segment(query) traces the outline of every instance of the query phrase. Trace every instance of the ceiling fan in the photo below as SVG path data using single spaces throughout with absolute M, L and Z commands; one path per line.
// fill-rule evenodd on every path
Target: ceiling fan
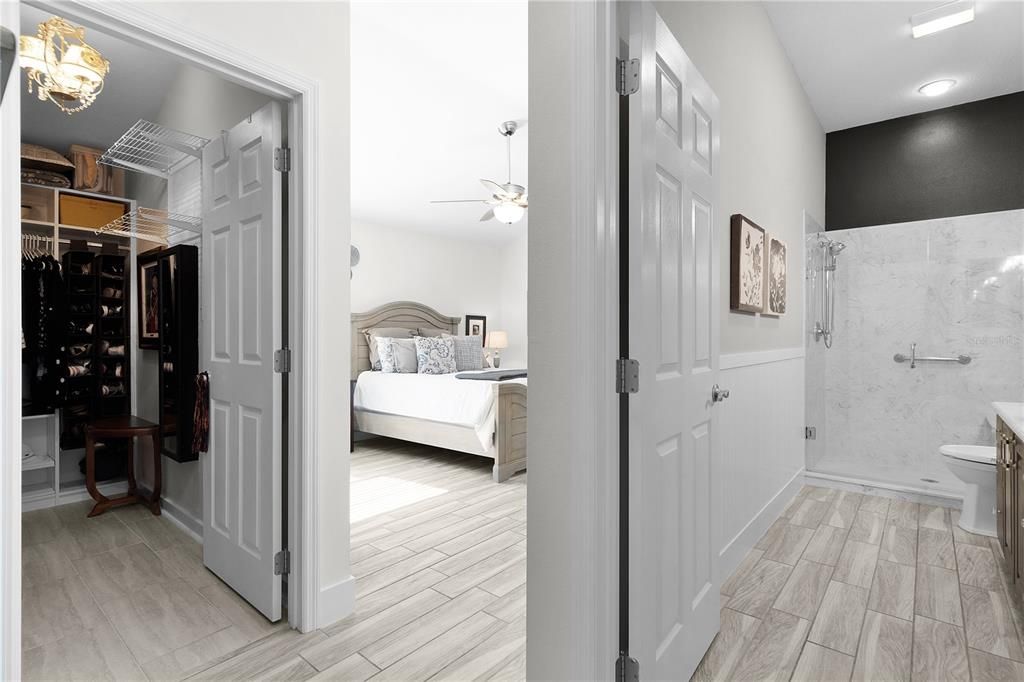
M 481 184 L 492 193 L 492 197 L 488 199 L 454 200 L 436 200 L 429 203 L 485 203 L 491 207 L 480 217 L 480 223 L 493 219 L 508 224 L 514 224 L 522 218 L 528 205 L 526 188 L 511 182 L 511 152 L 510 148 L 511 138 L 519 127 L 516 121 L 506 121 L 500 125 L 498 130 L 499 134 L 506 138 L 508 169 L 508 182 L 501 184 L 485 179 L 480 179 Z

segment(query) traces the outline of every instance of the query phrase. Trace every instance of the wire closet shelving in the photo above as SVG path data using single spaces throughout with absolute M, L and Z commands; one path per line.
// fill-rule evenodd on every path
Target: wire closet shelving
M 201 161 L 202 148 L 210 141 L 205 138 L 176 130 L 140 119 L 120 137 L 99 159 L 99 163 L 159 177 L 169 181 L 177 180 L 174 193 L 199 196 L 202 173 L 182 171 Z M 178 237 L 188 238 L 200 233 L 202 223 L 199 217 L 170 212 L 165 210 L 140 207 L 98 229 L 97 234 L 110 234 L 169 244 Z M 188 178 L 183 184 L 182 178 Z
M 96 230 L 98 234 L 108 234 L 129 237 L 134 237 L 144 240 L 168 244 L 178 236 L 191 236 L 201 231 L 201 218 L 168 212 L 164 210 L 140 207 Z

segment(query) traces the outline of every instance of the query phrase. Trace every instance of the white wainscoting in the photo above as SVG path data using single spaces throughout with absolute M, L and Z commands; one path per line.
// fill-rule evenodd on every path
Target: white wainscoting
M 730 398 L 719 405 L 721 449 L 719 516 L 720 577 L 725 580 L 804 484 L 804 352 L 803 347 L 721 356 L 720 385 L 730 390 Z

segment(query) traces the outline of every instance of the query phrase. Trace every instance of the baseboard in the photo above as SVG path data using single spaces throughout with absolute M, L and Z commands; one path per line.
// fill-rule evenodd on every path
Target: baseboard
M 805 350 L 802 346 L 788 348 L 759 351 L 724 354 L 720 355 L 720 369 L 725 370 L 802 358 L 805 356 Z
M 197 542 L 202 544 L 203 522 L 188 512 L 178 505 L 172 500 L 165 498 L 161 498 L 161 512 L 169 521 L 180 529 Z
M 343 580 L 321 589 L 319 593 L 316 611 L 316 628 L 323 628 L 343 619 L 348 616 L 354 611 L 355 597 L 355 579 L 352 575 Z
M 807 484 L 856 492 L 867 493 L 884 497 L 953 508 L 958 508 L 962 506 L 962 495 L 950 490 L 927 489 L 895 483 L 885 483 L 846 476 L 811 471 L 807 471 L 805 475 Z
M 780 517 L 786 506 L 799 492 L 804 484 L 804 470 L 800 469 L 761 509 L 733 539 L 719 552 L 719 576 L 723 581 L 734 572 L 748 552 L 760 539 L 776 519 Z

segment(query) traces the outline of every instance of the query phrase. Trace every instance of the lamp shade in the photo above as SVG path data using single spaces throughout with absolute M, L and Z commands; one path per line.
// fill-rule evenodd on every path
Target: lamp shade
M 488 334 L 486 347 L 494 349 L 504 349 L 508 347 L 508 341 L 507 332 L 503 331 L 492 331 Z

